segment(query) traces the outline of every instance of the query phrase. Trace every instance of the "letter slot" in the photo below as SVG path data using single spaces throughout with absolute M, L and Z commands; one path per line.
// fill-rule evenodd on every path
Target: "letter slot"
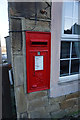
M 48 45 L 48 40 L 30 40 L 31 44 L 31 46 L 44 46 Z

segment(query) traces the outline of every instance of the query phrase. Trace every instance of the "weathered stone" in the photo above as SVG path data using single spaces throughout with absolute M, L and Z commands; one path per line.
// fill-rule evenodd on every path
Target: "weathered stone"
M 10 22 L 10 32 L 11 34 L 10 35 L 12 47 L 12 50 L 15 55 L 16 51 L 17 53 L 22 52 L 22 32 L 20 32 L 21 30 L 21 20 L 19 19 L 11 19 Z M 18 31 L 18 32 L 17 33 L 17 31 Z
M 20 117 L 20 113 L 17 112 L 17 119 L 21 118 Z
M 65 100 L 65 96 L 61 96 L 56 98 L 55 97 L 55 102 L 59 102 L 59 103 Z
M 61 109 L 65 109 L 71 107 L 72 107 L 77 104 L 77 99 L 73 98 L 73 99 L 66 100 L 61 103 L 60 104 Z
M 27 118 L 28 116 L 27 112 L 23 113 L 21 113 L 20 115 L 20 119 L 21 118 L 24 119 L 22 118 Z
M 16 108 L 18 113 L 22 113 L 27 111 L 27 101 L 24 93 L 23 86 L 20 86 L 15 88 L 15 92 L 16 104 Z
M 59 103 L 56 103 L 52 105 L 49 105 L 46 107 L 45 108 L 48 113 L 56 111 L 59 111 L 60 110 Z
M 53 98 L 49 98 L 49 104 L 54 104 L 58 102 L 59 103 L 60 103 L 65 100 L 65 96 L 59 96 L 61 97 Z
M 76 105 L 80 104 L 79 103 L 79 99 L 77 98 L 75 98 L 76 102 Z
M 28 94 L 27 95 L 28 100 L 31 100 L 29 101 L 36 99 L 38 99 L 42 97 L 47 96 L 47 90 L 43 91 L 40 91 Z
M 66 99 L 76 98 L 79 97 L 79 92 L 75 92 L 77 93 L 71 93 L 73 94 L 66 95 Z
M 15 56 L 14 59 L 14 71 L 15 81 L 14 79 L 15 86 L 23 85 L 24 82 L 23 79 L 24 81 L 23 70 L 24 72 L 23 67 L 23 57 L 21 56 Z
M 71 108 L 66 109 L 66 111 L 68 115 L 73 114 L 76 112 L 78 112 L 79 108 L 78 110 L 78 105 L 75 105 Z
M 80 111 L 80 96 L 78 99 L 78 108 Z
M 12 33 L 12 50 L 14 54 L 18 53 L 18 54 L 23 51 L 22 50 L 21 40 L 22 42 L 21 37 L 22 37 L 21 33 L 17 32 L 13 32 L 15 33 Z
M 50 18 L 50 6 L 48 8 L 48 6 L 46 2 L 30 2 L 32 3 L 26 2 L 17 2 L 19 3 L 15 2 L 10 2 L 8 3 L 9 5 L 9 16 L 17 16 L 31 18 L 29 17 L 34 17 L 35 19 L 35 14 L 37 14 L 37 17 L 42 18 Z M 42 15 L 40 11 L 41 10 L 44 9 L 45 11 L 44 15 L 43 13 Z M 51 4 L 49 1 L 49 5 L 52 5 Z M 45 9 L 46 7 L 46 11 Z
M 80 98 L 80 91 L 78 91 L 79 96 Z
M 80 78 L 78 81 L 78 85 L 79 97 L 80 95 Z M 80 68 L 79 67 L 79 69 L 80 69 Z
M 61 110 L 56 112 L 51 112 L 51 118 L 61 118 L 65 116 L 66 115 L 66 111 L 65 110 Z
M 49 104 L 52 104 L 50 105 L 55 104 L 55 98 L 49 98 Z
M 46 112 L 44 107 L 42 107 L 40 108 L 35 111 L 29 112 L 29 118 L 50 118 L 50 114 Z
M 15 32 L 16 31 L 20 31 L 22 29 L 21 26 L 21 19 L 17 18 L 16 19 L 14 18 L 11 19 L 12 25 L 10 26 L 12 26 L 11 30 Z
M 37 17 L 40 18 L 47 19 L 45 18 L 50 18 L 51 17 L 50 14 L 50 7 L 48 7 L 46 6 L 48 6 L 46 2 L 37 2 Z M 41 10 L 46 8 L 46 7 L 48 8 L 44 11 L 46 12 L 43 14 L 40 12 Z M 48 4 L 51 5 L 51 2 Z
M 49 22 L 41 21 L 37 21 L 36 25 L 35 26 L 35 21 L 33 20 L 26 19 L 26 29 L 28 30 L 32 30 L 32 29 L 35 31 L 39 31 L 46 32 L 44 31 L 49 32 L 50 30 L 50 26 Z M 33 28 L 34 28 L 35 29 L 33 29 Z
M 33 16 L 33 15 L 35 12 L 35 3 L 33 2 L 31 2 L 31 4 L 28 2 L 15 2 L 17 3 L 14 2 L 10 3 L 12 2 L 7 3 L 9 4 L 9 9 L 10 13 L 9 11 L 9 16 L 13 16 L 24 17 L 29 17 Z
M 33 111 L 39 108 L 39 107 L 43 107 L 48 106 L 48 98 L 46 97 L 42 97 L 44 98 L 39 98 L 35 100 L 31 101 L 29 101 L 28 106 L 28 111 Z

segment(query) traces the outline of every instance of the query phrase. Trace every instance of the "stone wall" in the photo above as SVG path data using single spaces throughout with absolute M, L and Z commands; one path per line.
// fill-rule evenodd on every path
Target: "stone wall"
M 60 118 L 71 113 L 77 112 L 79 109 L 79 105 L 80 93 L 78 92 L 77 92 L 73 94 L 65 95 L 60 97 L 54 98 L 52 98 L 48 95 L 50 95 L 49 90 L 40 91 L 27 94 L 28 93 L 25 93 L 24 74 L 24 65 L 23 56 L 24 58 L 23 51 L 23 39 L 22 34 L 24 31 L 22 33 L 22 20 L 24 17 L 25 23 L 25 30 L 40 31 L 49 31 L 51 30 L 50 25 L 51 21 L 50 23 L 50 7 L 45 11 L 48 12 L 44 14 L 42 13 L 41 15 L 40 10 L 41 10 L 47 7 L 47 3 L 37 3 L 37 8 L 35 8 L 35 3 L 10 3 L 8 4 L 9 6 L 9 23 L 11 42 L 11 48 L 12 58 L 12 62 L 14 77 L 14 82 L 15 98 L 16 102 L 17 118 Z M 37 18 L 35 15 L 36 11 L 34 10 L 37 10 Z M 51 7 L 51 3 L 49 3 L 50 5 Z
M 80 92 L 76 92 L 75 94 L 71 94 L 55 98 L 50 98 L 49 95 L 48 90 L 35 92 L 36 93 L 24 94 L 24 86 L 18 86 L 15 91 L 16 91 L 15 95 L 16 97 L 16 101 L 17 113 L 17 117 L 22 118 L 27 118 L 25 117 L 32 118 L 61 118 L 65 116 L 66 115 L 74 114 L 74 113 L 78 112 L 79 108 L 80 109 L 79 105 L 80 106 L 79 100 L 80 98 Z

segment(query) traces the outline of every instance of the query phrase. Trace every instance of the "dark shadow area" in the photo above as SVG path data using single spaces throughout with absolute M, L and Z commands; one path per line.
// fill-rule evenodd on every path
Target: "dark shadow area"
M 10 84 L 9 75 L 9 69 L 8 64 L 3 64 L 2 69 L 2 119 L 11 119 L 12 120 L 12 118 L 16 118 L 16 110 L 15 107 L 16 109 L 15 104 L 14 93 L 14 89 L 12 85 Z

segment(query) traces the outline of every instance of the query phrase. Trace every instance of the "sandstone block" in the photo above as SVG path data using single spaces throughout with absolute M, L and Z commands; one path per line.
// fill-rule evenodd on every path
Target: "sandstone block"
M 66 111 L 65 110 L 61 110 L 56 112 L 51 112 L 51 118 L 61 118 L 65 116 L 66 115 Z
M 79 97 L 79 92 L 75 92 L 77 93 L 71 93 L 73 94 L 66 95 L 66 99 L 77 98 Z
M 20 87 L 16 87 L 15 90 L 15 94 L 16 104 L 16 108 L 18 113 L 22 113 L 26 111 L 27 111 L 27 101 L 24 93 L 23 86 L 18 86 Z
M 78 99 L 78 108 L 80 111 L 80 96 Z
M 45 96 L 47 96 L 47 90 L 43 91 L 34 92 L 29 94 L 27 94 L 27 97 L 29 101 L 41 98 Z
M 50 114 L 46 112 L 44 107 L 42 107 L 40 108 L 35 111 L 29 112 L 29 118 L 50 118 Z
M 11 32 L 10 36 L 11 40 L 11 45 L 13 53 L 17 53 L 16 52 L 19 54 L 22 50 L 22 44 L 21 46 L 22 40 L 22 33 L 21 32 L 17 32 L 15 31 L 20 31 L 21 29 L 21 20 L 19 19 L 10 19 L 10 32 L 11 30 L 10 34 Z
M 49 98 L 49 104 L 54 104 L 58 102 L 59 103 L 60 103 L 65 100 L 65 96 L 59 96 L 61 97 L 53 98 Z
M 79 108 L 78 110 L 78 105 L 74 105 L 72 108 L 66 109 L 68 115 L 71 114 L 75 114 L 73 113 L 78 112 Z
M 80 98 L 80 91 L 78 91 L 79 96 Z
M 49 32 L 50 30 L 50 22 L 41 21 L 37 21 L 36 25 L 36 27 L 35 24 L 35 20 L 32 20 L 26 19 L 26 29 L 28 30 L 32 30 L 33 29 L 33 27 L 35 32 L 36 31 Z M 35 27 L 35 29 L 34 27 L 34 25 Z
M 48 113 L 53 112 L 61 110 L 60 109 L 59 103 L 56 103 L 52 105 L 49 105 L 46 107 L 45 108 Z
M 24 119 L 22 118 L 28 118 L 27 112 L 23 113 L 21 113 L 20 116 L 20 118 Z
M 20 119 L 20 113 L 17 112 L 17 119 Z
M 9 16 L 17 16 L 29 18 L 34 17 L 35 19 L 35 13 L 36 15 L 35 10 L 36 9 L 37 15 L 37 17 L 42 18 L 50 18 L 50 7 L 48 7 L 47 6 L 48 6 L 46 2 L 43 0 L 43 2 L 36 2 L 36 4 L 35 3 L 34 1 L 32 2 L 21 2 L 23 3 L 18 2 L 18 4 L 16 1 L 16 6 L 14 1 L 13 5 L 10 1 L 8 4 L 9 4 Z M 47 7 L 47 9 L 46 9 L 45 14 L 41 14 L 40 10 L 44 9 Z M 48 0 L 48 4 L 51 5 L 51 1 L 49 0 Z M 36 6 L 36 7 L 35 9 L 35 4 Z
M 55 98 L 49 98 L 49 104 L 52 104 L 50 105 L 55 104 Z
M 16 19 L 12 18 L 11 21 L 12 24 L 10 25 L 12 26 L 11 29 L 11 30 L 16 31 L 20 31 L 21 29 L 21 19 L 17 18 Z
M 72 107 L 77 104 L 77 99 L 73 98 L 75 99 L 72 99 L 66 100 L 61 103 L 60 104 L 60 108 L 63 109 L 64 109 Z
M 42 97 L 44 98 L 39 98 L 35 100 L 31 101 L 28 101 L 28 111 L 33 111 L 41 107 L 49 106 L 48 105 L 48 98 L 46 97 Z
M 23 85 L 24 80 L 23 71 L 24 71 L 23 66 L 23 56 L 15 56 L 14 59 L 14 77 L 15 81 L 14 79 L 15 86 Z

